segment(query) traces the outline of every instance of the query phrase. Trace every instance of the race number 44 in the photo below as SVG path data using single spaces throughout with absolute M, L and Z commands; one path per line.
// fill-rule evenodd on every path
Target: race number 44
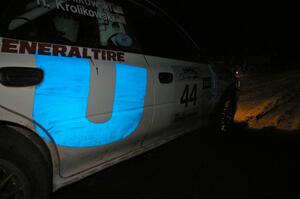
M 193 105 L 196 105 L 197 99 L 197 84 L 193 84 L 195 85 L 186 85 L 183 92 L 180 100 L 180 104 L 184 104 L 186 109 L 188 107 L 189 103 L 193 103 Z M 189 88 L 192 87 L 192 89 Z

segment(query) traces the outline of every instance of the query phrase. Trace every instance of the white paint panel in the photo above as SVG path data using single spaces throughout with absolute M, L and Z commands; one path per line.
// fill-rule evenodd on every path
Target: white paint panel
M 202 65 L 198 63 L 184 61 L 151 56 L 146 56 L 147 62 L 152 71 L 153 75 L 154 93 L 155 93 L 154 100 L 154 110 L 153 123 L 151 133 L 148 134 L 146 139 L 143 144 L 145 146 L 150 145 L 154 142 L 158 141 L 161 139 L 167 139 L 167 137 L 173 137 L 179 134 L 185 130 L 186 131 L 200 125 L 202 122 L 197 120 L 201 113 L 201 104 L 202 82 L 202 77 L 210 74 L 206 65 Z M 190 105 L 186 108 L 184 104 L 180 104 L 180 99 L 183 93 L 184 87 L 189 84 L 193 85 L 197 83 L 197 103 L 194 105 Z M 162 84 L 159 80 L 159 73 L 169 73 L 173 74 L 173 81 L 167 84 Z M 193 69 L 196 73 L 197 77 L 191 76 L 183 71 L 187 69 Z M 181 119 L 175 118 L 179 116 L 182 117 Z M 193 112 L 193 115 L 189 114 Z

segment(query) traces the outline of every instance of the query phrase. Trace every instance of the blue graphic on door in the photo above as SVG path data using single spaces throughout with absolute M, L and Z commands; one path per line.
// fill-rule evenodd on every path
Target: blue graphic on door
M 144 99 L 146 94 L 147 76 L 147 70 L 142 67 L 133 66 L 122 64 L 116 64 L 115 93 L 111 119 L 103 123 L 93 123 L 86 118 L 90 83 L 90 63 L 88 59 L 70 58 L 63 57 L 45 56 L 36 55 L 36 65 L 44 71 L 44 79 L 42 83 L 35 88 L 33 117 L 35 121 L 45 128 L 54 140 L 57 145 L 69 147 L 85 147 L 100 146 L 108 144 L 124 139 L 135 131 L 141 120 L 144 109 Z M 37 128 L 38 132 L 44 139 L 49 139 L 45 132 Z

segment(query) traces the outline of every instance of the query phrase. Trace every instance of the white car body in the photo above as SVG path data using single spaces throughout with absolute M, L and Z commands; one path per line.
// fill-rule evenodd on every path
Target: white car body
M 40 138 L 46 145 L 51 157 L 52 166 L 53 186 L 54 191 L 64 186 L 126 159 L 130 158 L 169 141 L 183 134 L 200 128 L 209 123 L 208 119 L 224 92 L 235 80 L 230 77 L 220 78 L 223 74 L 216 74 L 210 65 L 196 62 L 130 52 L 69 45 L 58 42 L 30 41 L 17 38 L 0 37 L 0 67 L 22 67 L 39 68 L 44 71 L 43 81 L 38 85 L 22 87 L 11 87 L 0 84 L 0 121 L 26 136 L 25 131 L 30 131 Z M 10 26 L 23 26 L 16 22 Z M 52 5 L 43 4 L 43 0 L 38 3 L 51 7 Z M 42 15 L 39 11 L 34 16 Z

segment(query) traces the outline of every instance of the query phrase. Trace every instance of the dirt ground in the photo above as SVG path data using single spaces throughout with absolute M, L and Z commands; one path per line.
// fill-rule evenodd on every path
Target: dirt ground
M 241 88 L 239 101 L 235 118 L 236 122 L 248 122 L 249 127 L 259 129 L 266 127 L 272 127 L 283 130 L 291 131 L 300 129 L 300 70 L 294 70 L 290 71 L 283 71 L 282 73 L 270 74 L 269 75 L 259 74 L 241 77 Z

